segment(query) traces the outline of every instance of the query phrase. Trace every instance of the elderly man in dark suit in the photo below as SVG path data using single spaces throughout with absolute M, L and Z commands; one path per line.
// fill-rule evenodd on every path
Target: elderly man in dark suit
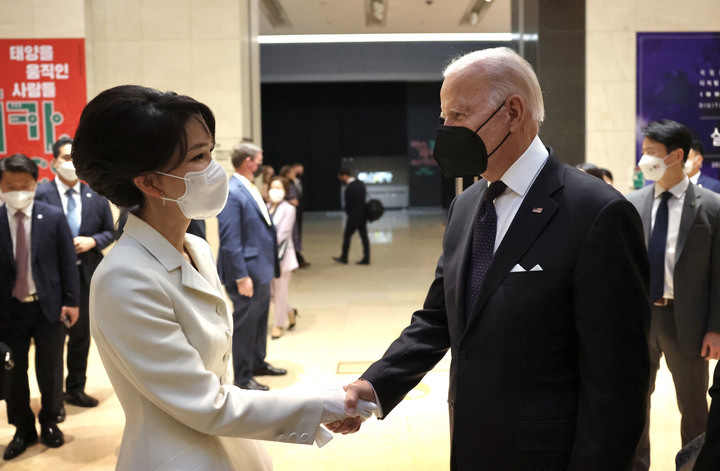
M 218 216 L 220 244 L 217 263 L 220 277 L 234 306 L 233 363 L 235 384 L 243 389 L 268 390 L 268 386 L 255 381 L 254 376 L 270 375 L 274 376 L 287 374 L 287 370 L 274 367 L 266 362 L 268 316 L 270 300 L 270 281 L 279 275 L 276 231 L 260 193 L 253 183 L 253 178 L 263 161 L 263 150 L 251 143 L 239 143 L 232 149 L 231 158 L 235 171 L 229 182 L 229 195 L 226 205 Z
M 366 203 L 366 197 L 367 191 L 364 183 L 351 176 L 350 171 L 346 169 L 341 169 L 338 174 L 338 178 L 345 187 L 345 210 L 347 217 L 343 238 L 342 252 L 340 257 L 332 257 L 337 263 L 347 264 L 351 238 L 355 231 L 359 232 L 361 238 L 363 249 L 363 258 L 356 263 L 359 265 L 369 265 L 370 261 L 370 252 L 367 228 Z
M 74 168 L 71 153 L 73 140 L 64 136 L 54 143 L 52 164 L 57 175 L 52 181 L 38 186 L 36 199 L 62 209 L 70 227 L 77 256 L 80 285 L 79 312 L 78 322 L 68 331 L 69 337 L 67 347 L 67 375 L 65 385 L 65 402 L 80 407 L 96 407 L 99 401 L 85 393 L 87 365 L 91 339 L 89 325 L 89 292 L 91 277 L 103 257 L 102 252 L 115 238 L 112 214 L 108 201 L 96 193 L 86 184 L 78 179 Z M 62 407 L 57 421 L 62 422 L 65 417 L 65 411 Z
M 646 178 L 656 183 L 628 194 L 627 198 L 637 209 L 643 222 L 651 269 L 650 301 L 652 305 L 649 344 L 651 368 L 649 395 L 652 394 L 660 359 L 664 355 L 675 385 L 677 400 L 681 415 L 681 437 L 683 446 L 705 431 L 708 412 L 706 397 L 708 382 L 708 365 L 706 360 L 720 358 L 720 292 L 717 287 L 720 276 L 720 195 L 691 183 L 683 170 L 685 161 L 691 146 L 691 135 L 684 125 L 672 120 L 650 122 L 643 130 L 642 157 L 639 164 Z M 634 471 L 648 471 L 650 464 L 649 419 L 638 449 Z
M 358 397 L 378 397 L 382 417 L 391 412 L 428 371 L 450 350 L 452 355 L 448 404 L 451 430 L 451 470 L 629 470 L 644 422 L 648 380 L 647 325 L 649 307 L 647 299 L 648 266 L 638 212 L 620 194 L 601 180 L 561 163 L 537 135 L 544 113 L 541 91 L 532 67 L 511 49 L 499 48 L 473 52 L 448 65 L 441 91 L 441 104 L 445 125 L 439 128 L 434 155 L 447 176 L 482 175 L 482 179 L 455 198 L 450 208 L 443 248 L 423 309 L 415 312 L 410 323 L 381 359 L 372 365 L 359 380 L 347 386 L 346 408 L 354 411 Z M 349 420 L 331 425 L 339 433 L 359 429 L 359 421 Z
M 65 336 L 64 320 L 71 326 L 78 319 L 78 274 L 72 237 L 65 216 L 61 210 L 34 199 L 39 168 L 32 160 L 20 153 L 0 160 L 0 189 L 6 202 L 0 209 L 0 340 L 9 346 L 14 356 L 15 366 L 11 371 L 11 385 L 7 399 L 7 413 L 9 422 L 16 427 L 16 433 L 4 452 L 3 458 L 7 461 L 18 456 L 38 440 L 34 414 L 30 406 L 30 395 L 27 372 L 30 343 L 34 341 L 36 376 L 41 395 L 41 409 L 39 415 L 41 442 L 50 448 L 64 445 L 64 435 L 57 426 L 57 417 L 62 406 L 62 354 Z

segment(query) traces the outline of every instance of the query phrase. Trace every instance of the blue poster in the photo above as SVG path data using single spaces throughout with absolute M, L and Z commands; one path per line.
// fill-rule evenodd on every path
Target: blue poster
M 720 165 L 720 33 L 637 33 L 637 159 L 640 159 L 643 136 L 639 130 L 651 121 L 668 118 L 685 124 L 696 139 L 703 144 L 705 163 L 702 169 L 704 174 L 717 178 Z

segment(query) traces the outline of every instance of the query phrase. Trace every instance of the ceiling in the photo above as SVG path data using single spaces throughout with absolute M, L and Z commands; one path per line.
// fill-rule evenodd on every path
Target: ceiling
M 511 0 L 306 0 L 260 0 L 260 35 L 335 34 L 409 33 L 509 33 L 511 29 Z M 470 21 L 476 21 L 475 26 Z

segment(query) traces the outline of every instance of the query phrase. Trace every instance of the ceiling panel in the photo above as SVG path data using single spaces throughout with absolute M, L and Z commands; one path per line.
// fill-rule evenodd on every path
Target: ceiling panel
M 384 26 L 366 26 L 366 0 L 271 0 L 282 6 L 291 25 L 273 27 L 264 14 L 260 13 L 260 35 L 306 34 L 361 34 L 384 33 L 509 33 L 511 26 L 511 0 L 494 0 L 486 5 L 479 16 L 477 25 L 459 25 L 462 17 L 477 0 L 384 0 L 386 17 Z

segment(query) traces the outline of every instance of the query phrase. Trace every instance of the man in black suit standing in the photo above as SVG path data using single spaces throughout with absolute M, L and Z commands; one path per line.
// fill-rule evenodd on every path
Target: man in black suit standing
M 684 163 L 691 147 L 691 135 L 683 124 L 670 120 L 650 122 L 642 131 L 644 136 L 640 166 L 646 179 L 656 183 L 628 194 L 627 198 L 637 209 L 643 222 L 651 269 L 650 301 L 652 305 L 649 344 L 651 370 L 649 396 L 653 391 L 660 358 L 664 355 L 675 385 L 677 400 L 681 416 L 681 437 L 683 446 L 705 431 L 708 412 L 706 397 L 708 382 L 708 359 L 720 359 L 720 293 L 717 288 L 720 277 L 720 195 L 692 183 L 684 172 Z M 650 463 L 649 419 L 639 444 L 634 471 L 648 471 Z
M 57 419 L 62 403 L 63 350 L 65 331 L 62 320 L 72 326 L 78 319 L 78 276 L 73 241 L 65 216 L 61 210 L 34 199 L 39 169 L 32 160 L 20 153 L 0 160 L 0 189 L 6 202 L 0 209 L 0 340 L 8 345 L 13 353 L 15 365 L 11 372 L 11 384 L 7 400 L 8 421 L 16 427 L 16 433 L 4 452 L 3 458 L 7 461 L 18 456 L 38 440 L 34 414 L 30 406 L 30 394 L 28 380 L 28 354 L 32 339 L 35 346 L 35 361 L 37 381 L 41 394 L 41 408 L 38 418 L 41 430 L 40 439 L 47 447 L 61 447 L 64 443 L 64 435 L 57 426 Z
M 96 407 L 99 401 L 85 393 L 87 365 L 91 339 L 89 327 L 89 292 L 91 277 L 103 257 L 102 252 L 114 239 L 115 234 L 111 210 L 107 200 L 95 192 L 86 184 L 80 181 L 76 175 L 71 155 L 72 139 L 65 136 L 54 143 L 52 164 L 58 176 L 52 181 L 38 186 L 36 199 L 62 209 L 69 224 L 78 260 L 78 268 L 80 284 L 79 315 L 78 322 L 68 331 L 69 337 L 67 347 L 67 375 L 65 383 L 65 402 L 80 407 Z M 60 423 L 65 418 L 65 411 L 63 407 L 58 418 Z
M 454 177 L 478 175 L 484 177 L 454 199 L 450 207 L 443 248 L 423 309 L 415 312 L 411 322 L 383 356 L 355 382 L 347 386 L 346 409 L 355 410 L 357 398 L 377 397 L 381 417 L 389 413 L 450 348 L 452 356 L 448 404 L 451 430 L 451 470 L 565 470 L 602 471 L 629 470 L 645 419 L 649 364 L 646 344 L 648 311 L 647 290 L 648 264 L 643 242 L 642 225 L 635 208 L 606 182 L 562 164 L 537 136 L 544 114 L 542 93 L 532 67 L 514 51 L 503 47 L 472 52 L 447 66 L 441 92 L 441 111 L 446 124 L 438 129 L 434 155 L 445 175 Z M 359 429 L 359 421 L 349 420 L 331 425 L 333 430 L 346 433 Z
M 348 257 L 350 245 L 350 239 L 356 230 L 359 232 L 363 246 L 363 258 L 356 263 L 359 265 L 369 265 L 370 261 L 370 253 L 367 229 L 366 202 L 366 188 L 363 182 L 354 178 L 347 169 L 341 169 L 338 174 L 338 178 L 345 187 L 345 210 L 347 217 L 343 238 L 342 253 L 340 257 L 332 257 L 337 263 L 348 264 Z
M 685 165 L 685 172 L 692 183 L 696 185 L 710 190 L 716 193 L 720 193 L 720 181 L 714 178 L 708 176 L 701 173 L 701 169 L 704 161 L 704 147 L 700 141 L 693 140 L 689 153 L 688 153 Z

